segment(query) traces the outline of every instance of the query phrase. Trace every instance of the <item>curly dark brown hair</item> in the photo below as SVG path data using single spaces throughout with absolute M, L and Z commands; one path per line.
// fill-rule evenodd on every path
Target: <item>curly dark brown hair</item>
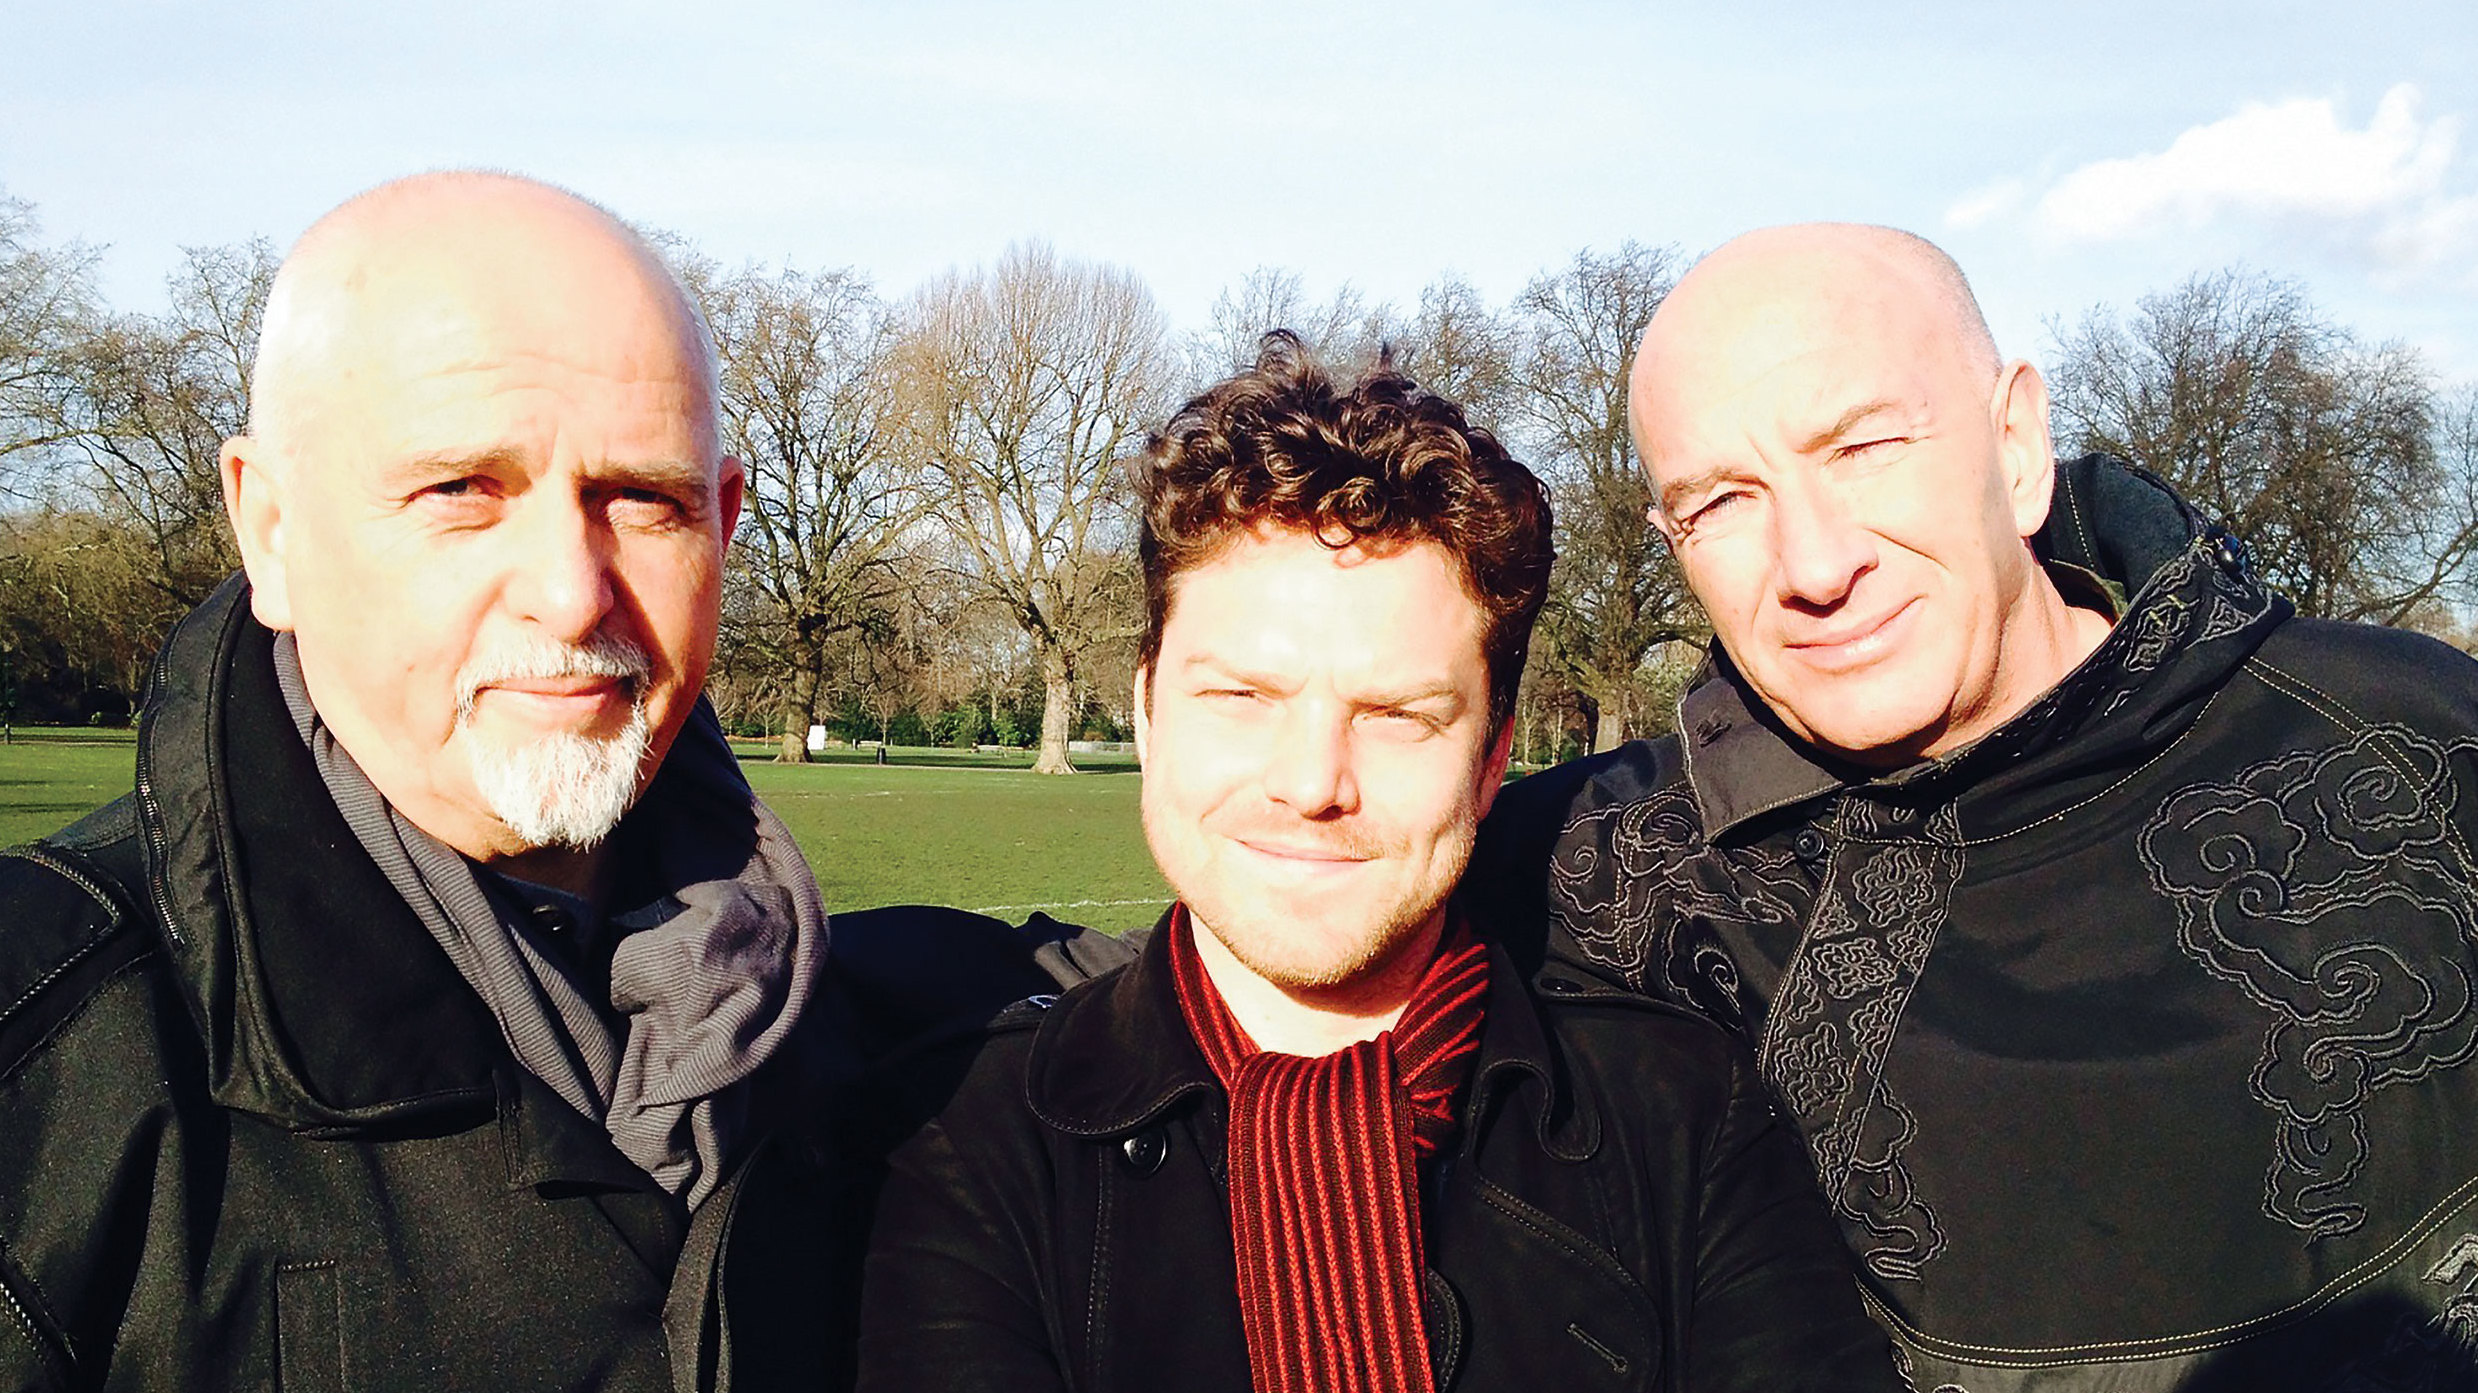
M 1232 538 L 1268 523 L 1309 533 L 1336 550 L 1361 542 L 1434 542 L 1453 558 L 1468 592 L 1486 614 L 1484 641 L 1494 725 L 1510 718 L 1533 624 L 1545 595 L 1554 554 L 1550 501 L 1543 485 L 1486 430 L 1469 424 L 1458 404 L 1425 390 L 1384 362 L 1343 391 L 1288 330 L 1264 335 L 1256 364 L 1194 397 L 1151 437 L 1130 470 L 1141 505 L 1139 552 L 1148 610 L 1140 657 L 1149 672 L 1158 658 L 1176 576 L 1216 555 Z

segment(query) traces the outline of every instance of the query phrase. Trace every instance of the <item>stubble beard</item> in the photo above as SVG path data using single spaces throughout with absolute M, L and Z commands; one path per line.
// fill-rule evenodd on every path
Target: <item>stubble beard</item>
M 1311 997 L 1333 993 L 1381 973 L 1403 954 L 1434 915 L 1435 905 L 1423 907 L 1402 906 L 1372 934 L 1360 940 L 1342 957 L 1321 961 L 1305 960 L 1301 954 L 1284 954 L 1283 926 L 1250 921 L 1250 915 L 1234 916 L 1239 922 L 1226 923 L 1208 914 L 1201 915 L 1207 928 L 1242 966 L 1268 983 L 1293 996 Z
M 457 727 L 465 736 L 475 787 L 493 814 L 527 847 L 589 851 L 603 843 L 633 805 L 651 742 L 651 719 L 644 690 L 652 666 L 643 649 L 627 639 L 598 633 L 581 646 L 544 641 L 506 643 L 469 661 L 458 675 Z M 475 722 L 476 699 L 481 687 L 513 678 L 559 678 L 580 676 L 620 678 L 628 682 L 631 702 L 628 719 L 619 731 L 603 736 L 558 730 L 510 744 L 490 738 Z
M 1311 997 L 1334 994 L 1382 974 L 1417 944 L 1451 895 L 1477 834 L 1477 816 L 1468 812 L 1446 835 L 1455 843 L 1444 849 L 1456 872 L 1429 894 L 1415 893 L 1433 887 L 1413 886 L 1414 895 L 1373 909 L 1368 918 L 1369 930 L 1351 937 L 1335 955 L 1304 952 L 1299 920 L 1288 918 L 1270 898 L 1246 894 L 1246 885 L 1172 885 L 1197 919 L 1249 973 L 1293 996 Z M 1407 847 L 1372 847 L 1368 849 L 1403 853 Z M 1190 829 L 1190 836 L 1213 834 Z

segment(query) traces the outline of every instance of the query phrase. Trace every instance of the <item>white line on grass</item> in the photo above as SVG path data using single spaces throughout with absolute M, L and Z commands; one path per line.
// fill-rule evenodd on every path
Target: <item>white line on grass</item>
M 1082 900 L 1066 902 L 1042 902 L 1027 904 L 989 906 L 970 909 L 964 912 L 986 914 L 1038 909 L 1116 907 L 1143 905 L 1158 905 L 1166 902 L 1160 897 L 1108 900 Z

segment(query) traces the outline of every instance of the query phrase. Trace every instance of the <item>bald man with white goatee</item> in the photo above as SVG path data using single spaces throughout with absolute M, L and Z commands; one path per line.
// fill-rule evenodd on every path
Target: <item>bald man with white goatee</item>
M 1632 368 L 1630 409 L 1656 527 L 1710 618 L 1716 638 L 1665 736 L 1519 782 L 1500 798 L 1473 873 L 1545 928 L 1548 953 L 1633 990 L 1698 1009 L 1741 1032 L 1802 1136 L 1880 1317 L 1918 1390 L 2318 1390 L 2478 1388 L 2478 671 L 2468 657 L 2414 634 L 2300 618 L 2257 580 L 2242 544 L 2150 476 L 2103 457 L 2055 460 L 2038 370 L 1998 354 L 1962 273 L 1937 247 L 1899 230 L 1831 224 L 1764 229 L 1726 244 L 1689 271 L 1651 320 Z
M 351 199 L 304 234 L 270 291 L 247 432 L 222 450 L 224 496 L 245 568 L 178 625 L 163 645 L 141 732 L 133 793 L 0 862 L 0 1387 L 15 1389 L 695 1389 L 774 1366 L 721 1321 L 724 1299 L 802 1303 L 774 1327 L 806 1377 L 832 1382 L 826 1184 L 803 1159 L 797 1182 L 759 1183 L 775 1150 L 816 1156 L 817 1125 L 858 1048 L 814 879 L 783 825 L 752 796 L 702 696 L 744 474 L 718 443 L 714 351 L 687 293 L 640 237 L 594 204 L 511 175 L 456 173 L 409 178 Z

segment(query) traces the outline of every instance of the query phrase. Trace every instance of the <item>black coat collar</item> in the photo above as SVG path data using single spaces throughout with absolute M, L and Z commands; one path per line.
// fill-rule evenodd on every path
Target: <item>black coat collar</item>
M 1045 1125 L 1070 1136 L 1099 1139 L 1140 1131 L 1188 1098 L 1222 1091 L 1188 1030 L 1172 984 L 1166 914 L 1133 964 L 1070 990 L 1041 1017 L 1025 1071 L 1028 1107 Z M 1491 995 L 1464 1118 L 1484 1117 L 1498 1095 L 1536 1094 L 1535 1126 L 1543 1148 L 1564 1159 L 1580 1160 L 1597 1148 L 1599 1125 L 1578 1093 L 1568 1086 L 1538 1010 L 1502 949 L 1491 943 Z
M 365 853 L 329 797 L 275 685 L 271 633 L 250 616 L 244 579 L 237 575 L 174 629 L 159 657 L 140 736 L 138 796 L 159 922 L 207 1047 L 216 1101 L 300 1128 L 344 1128 L 399 1120 L 406 1114 L 453 1106 L 487 1116 L 497 1094 L 493 1074 L 513 1070 L 492 1017 Z

